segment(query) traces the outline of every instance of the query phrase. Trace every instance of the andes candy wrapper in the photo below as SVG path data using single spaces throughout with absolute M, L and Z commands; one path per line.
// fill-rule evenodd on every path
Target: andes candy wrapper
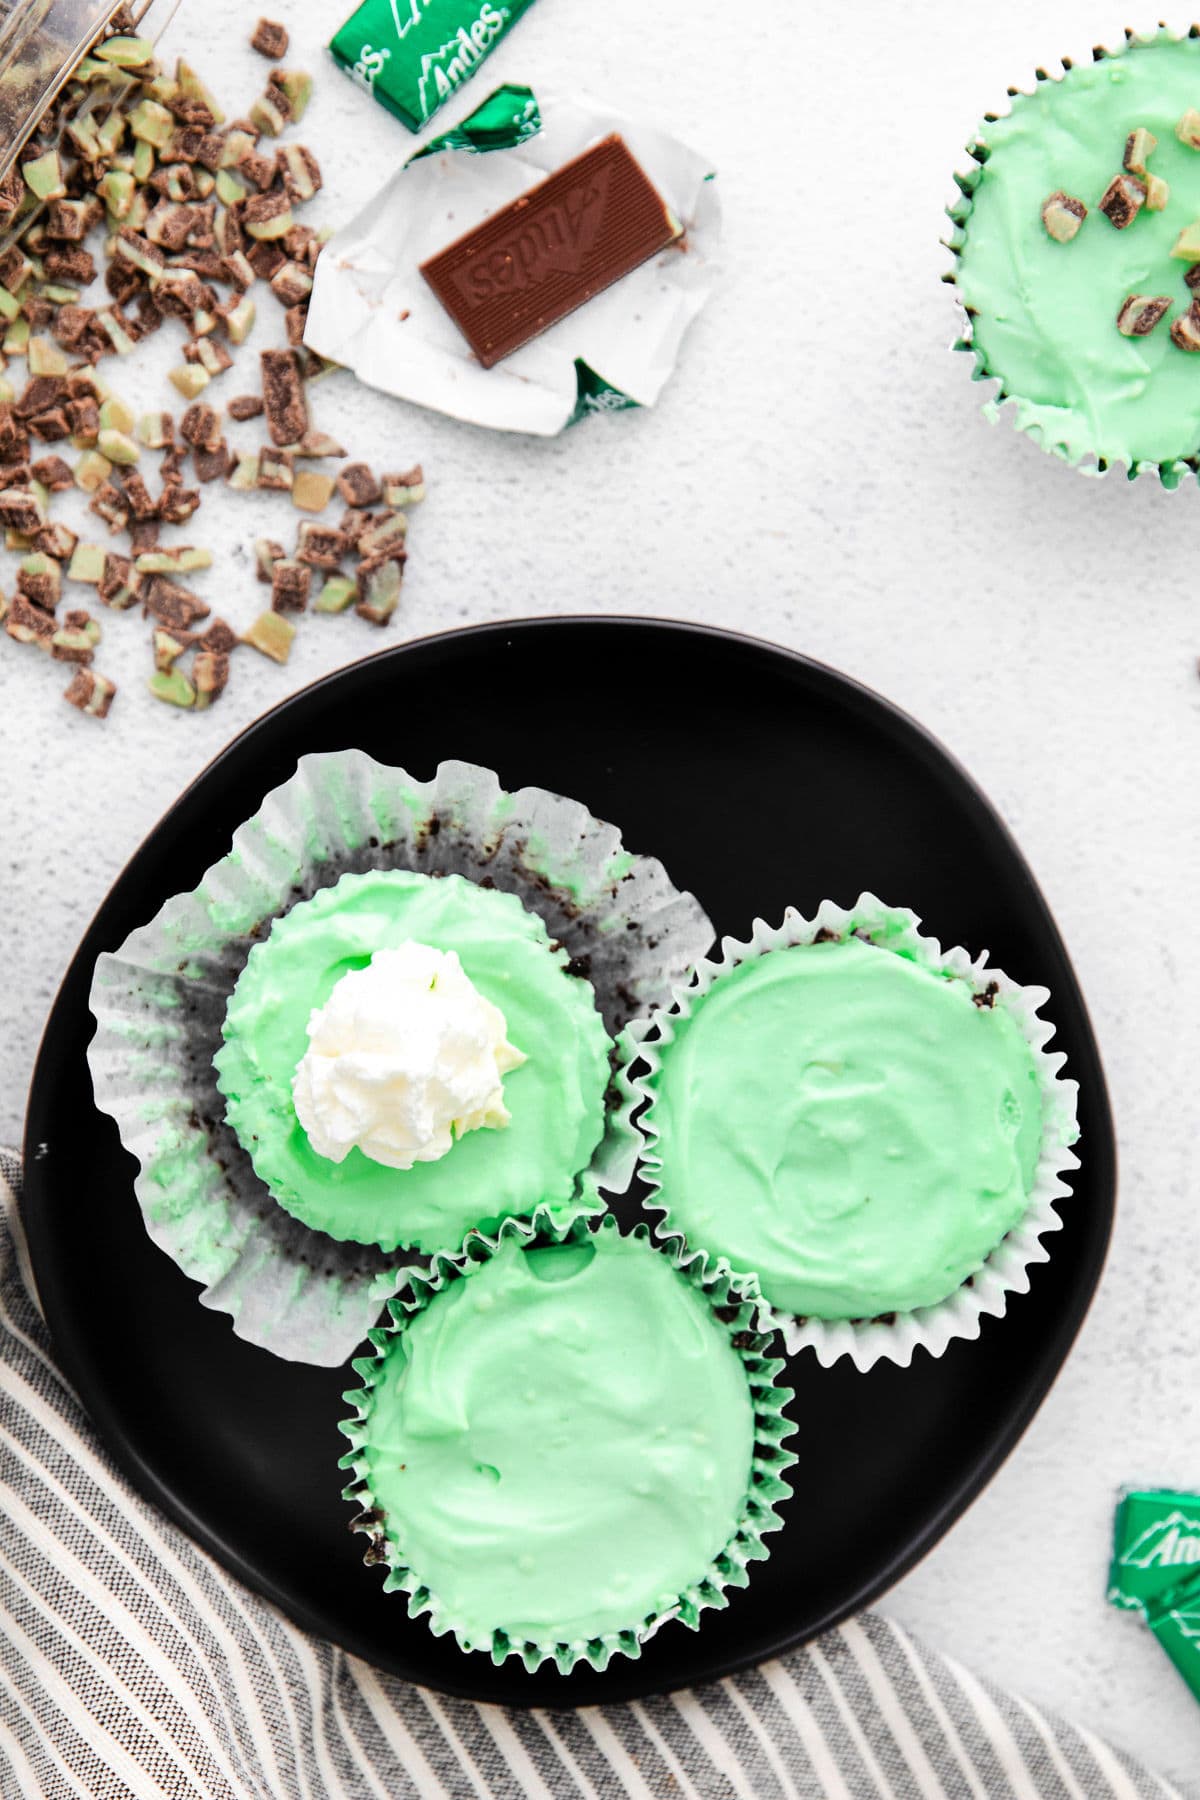
M 1117 1509 L 1107 1598 L 1112 1605 L 1148 1615 L 1151 1603 L 1173 1589 L 1194 1569 L 1200 1580 L 1200 1496 L 1168 1490 L 1134 1490 L 1125 1494 Z
M 364 0 L 329 45 L 335 61 L 414 133 L 470 78 L 533 0 L 384 0 Z

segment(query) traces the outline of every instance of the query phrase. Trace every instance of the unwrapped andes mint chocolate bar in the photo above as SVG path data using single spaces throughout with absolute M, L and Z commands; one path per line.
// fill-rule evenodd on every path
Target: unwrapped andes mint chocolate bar
M 533 0 L 390 0 L 364 0 L 329 45 L 335 61 L 412 131 L 418 131 L 451 95 L 467 81 Z
M 419 270 L 462 332 L 483 367 L 490 368 L 672 243 L 683 230 L 619 135 L 613 132 L 421 265 Z

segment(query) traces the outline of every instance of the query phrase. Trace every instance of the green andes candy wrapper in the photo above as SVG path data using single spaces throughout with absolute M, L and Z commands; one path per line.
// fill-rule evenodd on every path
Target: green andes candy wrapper
M 1195 1566 L 1200 1580 L 1200 1496 L 1168 1490 L 1135 1490 L 1126 1494 L 1117 1508 L 1107 1599 L 1115 1606 L 1148 1615 L 1151 1606 L 1180 1584 L 1186 1570 Z
M 1146 1611 L 1150 1629 L 1195 1696 L 1200 1700 L 1200 1568 L 1196 1568 L 1185 1578 L 1148 1603 Z
M 329 45 L 335 61 L 414 133 L 470 78 L 533 0 L 384 0 L 364 0 Z

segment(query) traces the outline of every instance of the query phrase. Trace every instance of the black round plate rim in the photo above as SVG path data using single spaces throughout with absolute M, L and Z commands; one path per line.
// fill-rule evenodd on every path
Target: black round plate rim
M 1079 1295 L 1057 1321 L 1044 1347 L 1038 1374 L 1003 1430 L 893 1563 L 807 1627 L 758 1646 L 750 1654 L 714 1655 L 708 1679 L 722 1678 L 798 1647 L 872 1604 L 915 1566 L 990 1482 L 1022 1436 L 1060 1372 L 1096 1294 L 1111 1238 L 1117 1192 L 1117 1151 L 1111 1107 L 1098 1045 L 1078 980 L 1050 909 L 1013 835 L 979 785 L 952 752 L 912 715 L 862 682 L 804 653 L 725 627 L 649 615 L 570 614 L 486 622 L 426 634 L 343 666 L 268 707 L 229 741 L 185 788 L 135 850 L 104 898 L 67 968 L 48 1015 L 31 1080 L 24 1143 L 24 1185 L 19 1208 L 39 1297 L 60 1364 L 117 1465 L 137 1489 L 246 1586 L 268 1599 L 300 1627 L 379 1667 L 375 1652 L 310 1605 L 300 1592 L 275 1580 L 177 1496 L 131 1443 L 103 1387 L 92 1380 L 69 1331 L 62 1330 L 52 1257 L 41 1228 L 39 1143 L 45 1140 L 55 1024 L 72 991 L 91 974 L 107 912 L 149 846 L 168 831 L 193 794 L 256 733 L 364 671 L 474 639 L 504 639 L 534 632 L 603 628 L 621 632 L 671 632 L 733 644 L 767 658 L 797 665 L 832 686 L 848 700 L 882 714 L 920 750 L 948 767 L 996 836 L 1002 839 L 1074 987 L 1093 1062 L 1088 1085 L 1098 1124 L 1089 1132 L 1088 1161 L 1099 1168 L 1100 1186 L 1110 1197 L 1103 1232 L 1093 1233 Z M 469 1677 L 480 1657 L 462 1653 L 462 1683 L 444 1677 L 428 1684 L 459 1698 L 480 1699 L 480 1684 Z M 637 1680 L 640 1663 L 626 1661 L 614 1700 L 640 1698 L 672 1687 Z M 564 1691 L 562 1705 L 584 1704 Z M 522 1704 L 520 1695 L 506 1697 L 506 1704 Z M 546 1704 L 531 1693 L 527 1705 Z

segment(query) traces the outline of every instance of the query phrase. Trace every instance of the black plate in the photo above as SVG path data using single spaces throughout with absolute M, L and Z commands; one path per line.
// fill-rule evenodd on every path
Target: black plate
M 115 1457 L 134 1482 L 236 1574 L 312 1631 L 401 1676 L 481 1700 L 536 1704 L 614 1701 L 712 1678 L 794 1646 L 874 1600 L 932 1546 L 996 1470 L 1038 1407 L 1066 1356 L 1100 1275 L 1115 1201 L 1115 1149 L 1102 1069 L 1080 991 L 1046 904 L 1004 826 L 962 770 L 910 719 L 830 669 L 747 638 L 652 620 L 536 620 L 461 631 L 400 647 L 336 674 L 269 712 L 219 757 L 166 816 L 118 880 L 82 943 L 51 1013 L 31 1090 L 24 1213 L 35 1271 L 62 1364 Z M 199 1307 L 195 1287 L 146 1236 L 132 1190 L 134 1167 L 111 1120 L 95 1111 L 85 1053 L 92 1031 L 87 999 L 94 962 L 227 851 L 233 829 L 307 752 L 354 745 L 427 777 L 438 760 L 456 756 L 495 767 L 506 787 L 537 783 L 573 796 L 620 826 L 629 847 L 662 856 L 675 882 L 696 892 L 723 934 L 828 896 L 847 903 L 864 888 L 915 909 L 941 941 L 986 949 L 1013 978 L 1051 988 L 1058 1039 L 1081 1086 L 1082 1166 L 1049 1262 L 1033 1271 L 1031 1292 L 935 1361 L 921 1351 L 912 1369 L 822 1370 L 810 1353 L 791 1363 L 800 1460 L 769 1562 L 697 1633 L 669 1624 L 636 1662 L 618 1657 L 607 1673 L 529 1674 L 434 1638 L 364 1564 L 340 1494 L 344 1373 L 286 1364 L 234 1337 L 228 1319 Z

